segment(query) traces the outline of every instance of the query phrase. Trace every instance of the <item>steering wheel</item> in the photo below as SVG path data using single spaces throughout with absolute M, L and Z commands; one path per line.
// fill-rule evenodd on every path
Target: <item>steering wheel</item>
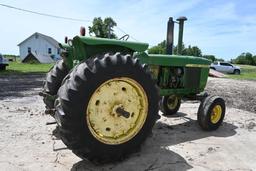
M 119 39 L 119 40 L 123 40 L 127 41 L 128 40 L 130 36 L 127 34 L 126 34 L 120 38 Z

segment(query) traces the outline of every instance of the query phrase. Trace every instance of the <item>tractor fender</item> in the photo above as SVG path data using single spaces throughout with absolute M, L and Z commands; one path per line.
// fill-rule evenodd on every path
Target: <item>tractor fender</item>
M 93 37 L 79 36 L 77 36 L 73 38 L 73 42 L 76 41 L 80 41 L 84 43 L 84 44 L 91 45 L 113 45 L 124 47 L 130 49 L 135 52 L 143 52 L 148 49 L 149 44 L 145 43 L 137 42 L 127 41 L 112 39 L 101 38 Z

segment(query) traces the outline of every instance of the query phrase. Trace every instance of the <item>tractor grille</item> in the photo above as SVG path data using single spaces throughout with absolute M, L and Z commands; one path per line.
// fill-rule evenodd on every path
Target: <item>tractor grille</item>
M 201 74 L 201 68 L 191 67 L 186 67 L 185 70 L 185 88 L 199 89 Z

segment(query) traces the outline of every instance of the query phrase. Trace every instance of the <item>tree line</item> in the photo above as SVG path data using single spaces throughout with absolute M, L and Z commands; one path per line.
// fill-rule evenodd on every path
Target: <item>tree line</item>
M 256 65 L 256 55 L 252 55 L 254 54 L 248 52 L 240 54 L 237 58 L 233 59 L 231 59 L 231 63 L 239 64 L 250 65 Z
M 202 50 L 199 47 L 195 46 L 188 45 L 188 47 L 187 47 L 183 44 L 182 43 L 181 55 L 191 56 L 202 57 L 211 60 L 212 62 L 217 61 L 224 61 L 224 60 L 220 58 L 216 58 L 214 55 L 210 55 L 202 54 Z M 166 54 L 166 40 L 163 41 L 157 45 L 152 47 L 148 49 L 148 53 L 151 54 Z M 173 50 L 173 54 L 177 55 L 178 53 L 178 47 L 176 46 L 174 46 Z
M 182 46 L 181 55 L 191 56 L 202 57 L 211 60 L 212 62 L 217 61 L 225 61 L 221 58 L 218 58 L 213 55 L 210 55 L 202 54 L 202 50 L 199 47 L 195 46 L 188 45 L 187 48 L 183 43 Z M 247 52 L 243 52 L 245 53 L 242 53 L 238 56 L 235 58 L 230 60 L 229 62 L 236 64 L 252 65 L 256 65 L 256 55 L 252 55 L 254 54 Z M 165 40 L 154 46 L 148 49 L 148 53 L 151 54 L 166 54 L 166 42 Z M 178 50 L 177 46 L 174 46 L 173 50 L 173 54 L 177 54 Z

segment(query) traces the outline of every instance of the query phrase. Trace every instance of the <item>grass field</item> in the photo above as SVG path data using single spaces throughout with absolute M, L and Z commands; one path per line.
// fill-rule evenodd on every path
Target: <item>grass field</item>
M 5 71 L 0 71 L 0 75 L 15 74 L 22 74 L 39 73 L 45 73 L 49 71 L 49 69 L 55 64 L 27 64 L 19 62 L 11 62 L 10 61 L 9 66 L 7 66 Z
M 239 75 L 229 75 L 229 78 L 238 79 L 252 80 L 256 80 L 256 66 L 244 65 L 237 65 L 241 67 L 241 74 Z
M 10 62 L 9 65 L 5 71 L 0 71 L 0 75 L 15 74 L 22 74 L 39 73 L 45 73 L 49 71 L 49 69 L 55 64 L 28 64 L 22 63 L 18 61 L 19 62 Z M 256 80 L 256 66 L 244 65 L 239 65 L 241 68 L 241 74 L 239 75 L 235 75 L 231 74 L 227 76 L 230 78 L 235 79 Z

